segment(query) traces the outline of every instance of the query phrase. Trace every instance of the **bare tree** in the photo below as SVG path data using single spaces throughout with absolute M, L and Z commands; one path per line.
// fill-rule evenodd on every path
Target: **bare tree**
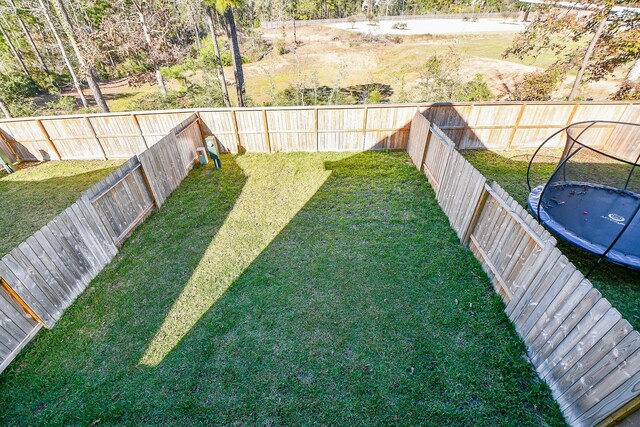
M 76 56 L 79 65 L 84 74 L 95 101 L 101 112 L 110 112 L 95 76 L 95 70 L 94 66 L 86 61 L 78 45 L 73 27 L 65 8 L 61 0 L 54 0 L 57 9 L 67 36 Z
M 594 35 L 589 44 L 585 53 L 582 61 L 581 66 L 578 72 L 570 93 L 567 100 L 571 101 L 577 96 L 580 86 L 582 79 L 587 68 L 595 47 L 607 24 L 607 12 L 602 18 L 598 25 Z
M 190 20 L 192 21 L 194 29 L 194 36 L 196 48 L 199 52 L 201 48 L 200 23 L 198 17 L 198 13 L 196 13 L 197 7 L 192 3 L 194 2 L 189 2 L 187 6 L 189 15 L 190 15 Z
M 225 30 L 229 41 L 234 71 L 234 75 L 236 82 L 236 87 L 238 102 L 238 106 L 245 107 L 244 94 L 245 96 L 244 78 L 242 62 L 242 58 L 240 50 L 236 25 L 233 11 L 233 7 L 239 6 L 241 4 L 241 0 L 216 0 L 216 7 L 223 14 L 225 26 Z
M 155 58 L 152 39 L 151 34 L 149 30 L 143 8 L 143 0 L 132 0 L 132 4 L 136 10 L 140 24 L 142 28 L 144 36 L 145 41 L 147 44 L 151 55 L 152 55 L 151 59 L 153 63 L 154 71 L 158 86 L 159 89 L 162 96 L 166 96 L 167 92 L 166 85 L 163 77 L 160 71 L 158 62 Z
M 31 48 L 38 63 L 43 72 L 49 74 L 50 72 L 44 60 L 31 35 L 31 33 L 23 21 L 18 10 L 14 1 L 12 0 L 7 0 L 9 5 L 13 11 L 15 15 L 18 25 L 23 33 L 26 40 Z
M 226 107 L 231 107 L 226 80 L 222 63 L 219 50 L 218 41 L 215 28 L 213 17 L 214 12 L 211 7 L 207 6 L 205 11 L 210 32 L 214 49 L 216 60 L 217 68 L 216 66 L 218 79 L 221 87 L 224 102 Z
M 71 77 L 75 88 L 79 96 L 84 107 L 88 109 L 88 104 L 76 75 L 74 71 L 58 32 L 55 26 L 51 15 L 46 5 L 43 0 L 38 0 L 40 8 L 55 39 L 60 52 Z
M 23 72 L 29 80 L 33 81 L 32 77 L 28 69 L 25 64 L 22 56 L 18 50 L 17 50 L 8 34 L 5 29 L 2 23 L 2 20 L 0 20 L 0 32 L 2 35 L 13 56 L 14 56 Z

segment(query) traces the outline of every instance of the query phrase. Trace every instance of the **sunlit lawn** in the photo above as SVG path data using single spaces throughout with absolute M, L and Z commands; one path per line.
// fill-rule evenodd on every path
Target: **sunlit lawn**
M 487 150 L 461 150 L 462 154 L 490 180 L 495 180 L 517 200 L 522 206 L 526 206 L 529 192 L 526 181 L 526 175 L 527 167 L 531 153 L 525 154 L 514 152 L 499 152 L 495 153 Z M 609 263 L 602 263 L 589 277 L 594 286 L 609 300 L 636 329 L 640 328 L 640 272 L 616 266 Z M 596 182 L 608 183 L 612 180 L 619 182 L 621 178 L 623 183 L 627 172 L 620 170 L 617 165 L 607 164 L 590 164 L 584 166 L 591 170 L 591 178 Z M 571 261 L 584 273 L 588 272 L 596 258 L 560 241 L 559 246 Z M 542 157 L 543 163 L 537 163 L 532 169 L 536 185 L 544 182 L 553 172 L 557 163 L 557 156 Z M 616 173 L 624 175 L 616 180 Z
M 76 201 L 82 192 L 105 176 L 122 161 L 52 161 L 26 168 L 22 168 L 13 174 L 8 175 L 4 171 L 0 172 L 0 256 L 4 255 L 36 231 L 45 225 L 59 213 Z
M 409 162 L 405 153 L 328 154 L 224 155 L 222 171 L 198 166 L 158 213 L 152 214 L 52 331 L 41 333 L 0 377 L 0 424 L 73 424 L 348 425 L 563 425 L 562 418 L 545 385 L 538 379 L 525 357 L 525 350 L 503 312 L 503 306 L 473 255 L 459 244 L 424 177 Z

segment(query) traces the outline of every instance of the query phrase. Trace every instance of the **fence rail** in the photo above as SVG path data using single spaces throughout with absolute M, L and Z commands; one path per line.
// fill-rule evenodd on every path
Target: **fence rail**
M 485 178 L 456 150 L 454 142 L 421 114 L 416 113 L 406 149 L 415 165 L 424 172 L 435 191 L 437 200 L 463 243 L 468 245 L 489 276 L 495 289 L 505 302 L 505 312 L 524 341 L 531 361 L 539 375 L 549 386 L 567 422 L 574 426 L 590 426 L 614 423 L 631 414 L 640 407 L 640 335 L 556 247 L 556 241 L 531 215 L 495 183 L 488 185 Z
M 125 238 L 145 219 L 155 206 L 160 207 L 169 195 L 180 183 L 194 164 L 196 156 L 195 150 L 202 142 L 197 115 L 191 115 L 167 135 L 138 156 L 134 156 L 82 194 L 77 201 L 0 260 L 0 373 L 10 363 L 24 345 L 32 339 L 42 326 L 52 328 L 62 314 L 85 289 L 90 282 L 114 257 Z
M 214 135 L 224 153 L 252 152 L 303 151 L 311 152 L 326 151 L 405 150 L 412 118 L 416 111 L 420 111 L 452 140 L 457 148 L 519 149 L 536 147 L 551 134 L 572 122 L 586 120 L 640 120 L 637 103 L 630 102 L 540 103 L 503 102 L 494 103 L 417 104 L 249 108 L 239 109 L 204 109 L 79 115 L 0 120 L 0 147 L 13 160 L 29 161 L 79 159 L 127 159 L 144 151 L 194 113 L 200 118 L 200 132 L 203 136 Z M 600 125 L 603 143 L 615 139 L 613 126 Z M 562 142 L 559 136 L 551 146 L 559 146 Z
M 202 145 L 203 136 L 214 135 L 223 150 L 233 152 L 407 150 L 416 166 L 424 172 L 435 191 L 437 199 L 462 242 L 468 245 L 482 264 L 506 305 L 506 312 L 526 345 L 533 365 L 551 389 L 570 425 L 591 426 L 601 422 L 613 422 L 640 408 L 640 336 L 555 247 L 555 240 L 497 184 L 487 185 L 485 178 L 462 157 L 456 149 L 473 148 L 510 149 L 535 147 L 550 134 L 571 122 L 598 119 L 640 122 L 638 103 L 508 103 L 384 105 L 187 110 L 0 120 L 0 147 L 15 160 L 62 160 L 72 158 L 130 158 L 124 164 L 82 195 L 73 205 L 0 260 L 0 372 L 43 325 L 50 328 L 69 305 L 112 258 L 127 235 L 180 184 L 195 161 L 195 148 Z M 628 153 L 634 138 L 620 138 L 615 126 L 600 125 L 602 146 Z

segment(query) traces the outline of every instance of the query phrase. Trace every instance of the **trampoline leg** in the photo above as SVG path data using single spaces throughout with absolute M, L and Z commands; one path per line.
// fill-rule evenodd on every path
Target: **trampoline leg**
M 597 259 L 589 270 L 585 275 L 585 278 L 589 278 L 590 275 L 602 261 L 605 258 L 603 257 L 602 256 Z

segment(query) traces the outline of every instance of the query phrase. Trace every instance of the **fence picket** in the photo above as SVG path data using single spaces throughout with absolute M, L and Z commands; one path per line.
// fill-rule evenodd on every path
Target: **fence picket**
M 23 346 L 31 340 L 42 325 L 52 328 L 64 311 L 82 293 L 89 283 L 117 254 L 117 245 L 150 213 L 155 204 L 151 188 L 155 188 L 162 202 L 179 185 L 195 162 L 195 148 L 203 144 L 196 115 L 182 122 L 163 139 L 141 154 L 142 162 L 135 155 L 100 181 L 84 192 L 78 200 L 0 260 L 0 340 L 0 371 L 6 368 Z M 59 133 L 69 125 L 63 120 L 48 124 Z M 150 179 L 145 179 L 143 164 L 147 163 Z M 91 138 L 98 139 L 98 133 Z M 139 135 L 133 141 L 140 141 Z
M 463 243 L 467 244 L 483 266 L 495 289 L 505 302 L 505 312 L 524 341 L 531 361 L 541 378 L 547 382 L 567 421 L 573 425 L 594 426 L 600 421 L 611 422 L 618 421 L 636 410 L 640 401 L 640 336 L 631 326 L 556 247 L 556 240 L 525 209 L 497 184 L 487 185 L 484 177 L 453 148 L 453 142 L 432 123 L 425 154 L 420 152 L 411 135 L 406 150 L 416 167 L 421 167 L 435 191 L 437 200 Z M 528 119 L 520 113 L 517 123 L 521 127 L 529 125 Z M 517 131 L 511 133 L 511 143 L 516 144 Z M 529 108 L 544 110 L 527 104 L 519 113 Z M 422 121 L 417 114 L 414 119 Z

